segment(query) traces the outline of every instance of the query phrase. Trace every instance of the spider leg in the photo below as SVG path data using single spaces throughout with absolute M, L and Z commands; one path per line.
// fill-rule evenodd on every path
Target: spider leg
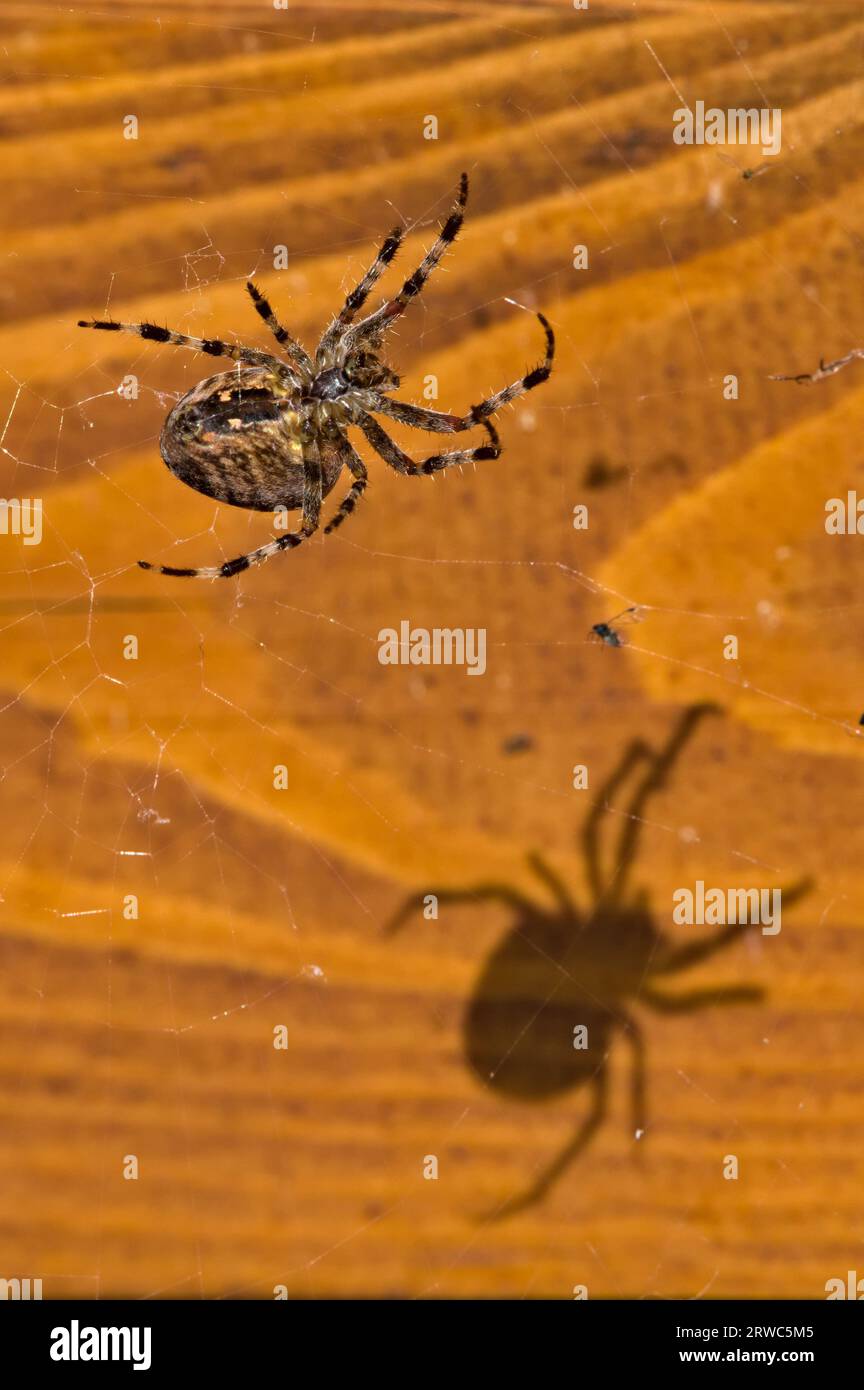
M 320 457 L 317 447 L 309 448 L 304 457 L 304 490 L 302 506 L 302 523 L 299 531 L 275 537 L 257 549 L 216 566 L 191 568 L 156 565 L 139 559 L 138 564 L 142 569 L 153 570 L 168 576 L 204 579 L 230 578 L 284 550 L 294 548 L 310 537 L 317 530 L 322 500 L 322 469 Z
M 478 884 L 472 887 L 459 889 L 430 889 L 439 903 L 471 903 L 498 902 L 522 914 L 536 913 L 536 905 L 521 893 L 505 884 L 487 883 Z M 395 935 L 405 924 L 411 915 L 425 905 L 427 891 L 423 891 L 410 896 L 384 928 L 384 935 Z
M 503 1220 L 542 1201 L 548 1194 L 553 1185 L 585 1148 L 605 1119 L 608 1097 L 607 1058 L 603 1056 L 592 1079 L 593 1097 L 590 1108 L 577 1130 L 561 1151 L 525 1191 L 512 1198 L 496 1210 L 487 1214 L 488 1220 Z
M 664 746 L 656 751 L 639 738 L 633 740 L 601 790 L 590 811 L 582 832 L 591 888 L 596 901 L 622 902 L 634 866 L 643 824 L 643 813 L 649 800 L 665 787 L 669 775 L 700 720 L 717 709 L 707 703 L 687 707 Z M 601 862 L 600 830 L 603 817 L 609 812 L 612 798 L 640 764 L 645 763 L 645 770 L 632 789 L 628 803 L 621 813 L 621 827 L 606 873 Z
M 130 324 L 113 321 L 83 321 L 78 321 L 78 326 L 106 331 L 115 331 L 137 335 L 145 339 L 189 348 L 216 357 L 226 357 L 245 364 L 270 366 L 281 375 L 289 375 L 296 380 L 284 364 L 270 354 L 249 347 L 229 344 L 217 339 L 204 339 L 184 335 L 151 323 Z
M 675 996 L 668 996 L 648 986 L 639 991 L 638 999 L 660 1014 L 672 1014 L 688 1012 L 713 1005 L 758 1002 L 764 998 L 764 990 L 758 986 L 734 986 L 728 987 L 695 989 Z
M 577 913 L 576 907 L 563 881 L 539 853 L 534 852 L 528 855 L 528 862 L 537 877 L 544 885 L 551 894 L 562 911 L 575 918 Z
M 408 426 L 434 433 L 450 433 L 463 431 L 474 426 L 465 417 L 443 413 L 397 400 L 376 391 L 370 391 L 366 394 L 373 410 Z
M 708 959 L 737 937 L 742 935 L 748 924 L 731 923 L 699 941 L 673 948 L 659 959 L 652 969 L 653 975 L 665 975 L 678 972 Z M 805 877 L 788 887 L 781 887 L 783 905 L 787 908 L 808 895 L 813 886 L 813 879 Z
M 601 788 L 590 808 L 582 829 L 581 835 L 589 885 L 594 903 L 600 903 L 606 895 L 620 898 L 621 894 L 616 889 L 616 879 L 622 867 L 621 854 L 608 867 L 604 865 L 602 857 L 601 830 L 604 818 L 610 811 L 612 801 L 620 786 L 626 782 L 632 771 L 643 760 L 649 760 L 652 755 L 652 748 L 638 737 L 628 745 L 618 764 Z
M 678 948 L 674 948 L 657 962 L 652 969 L 652 975 L 665 975 L 679 972 L 710 958 L 743 933 L 742 927 L 736 923 L 724 927 L 702 940 Z
M 321 337 L 316 356 L 319 364 L 342 335 L 344 331 L 353 321 L 356 314 L 366 301 L 372 289 L 388 265 L 394 258 L 404 237 L 404 228 L 397 227 L 392 229 L 385 239 L 374 262 L 357 285 L 347 296 L 343 307 L 339 313 L 331 322 Z
M 420 265 L 404 283 L 398 294 L 345 334 L 346 344 L 354 345 L 359 338 L 372 334 L 379 333 L 403 313 L 409 304 L 421 291 L 432 272 L 441 260 L 447 249 L 457 236 L 464 220 L 464 211 L 468 194 L 468 175 L 464 172 L 460 178 L 459 189 L 455 203 L 434 244 L 426 254 Z
M 555 337 L 551 326 L 543 313 L 537 312 L 536 316 L 544 329 L 546 341 L 546 350 L 544 360 L 540 365 L 532 369 L 520 380 L 471 407 L 464 418 L 471 423 L 477 423 L 488 418 L 506 404 L 533 389 L 547 380 L 551 374 L 555 351 Z
M 499 458 L 501 451 L 500 442 L 496 429 L 487 421 L 480 421 L 491 438 L 491 443 L 470 449 L 457 450 L 433 456 L 419 462 L 413 461 L 387 434 L 372 416 L 360 410 L 353 421 L 363 432 L 376 452 L 399 473 L 414 476 L 426 475 L 472 461 Z
M 536 313 L 546 334 L 546 350 L 544 361 L 526 374 L 523 378 L 473 406 L 462 416 L 445 414 L 393 400 L 378 392 L 369 393 L 371 409 L 403 423 L 434 432 L 454 432 L 464 430 L 484 421 L 504 406 L 547 380 L 551 373 L 555 350 L 555 338 L 550 324 L 542 313 Z
M 694 734 L 700 722 L 707 716 L 718 712 L 717 707 L 705 702 L 687 707 L 663 747 L 656 751 L 649 748 L 646 759 L 648 765 L 643 776 L 634 789 L 625 811 L 614 859 L 615 887 L 613 891 L 617 901 L 621 901 L 628 885 L 643 827 L 643 814 L 648 803 L 656 794 L 665 788 L 668 778 L 689 740 Z
M 345 438 L 341 452 L 345 462 L 354 477 L 353 485 L 324 530 L 325 535 L 329 534 L 339 527 L 352 512 L 367 487 L 368 475 L 365 466 L 349 441 Z
M 311 377 L 314 373 L 314 365 L 306 350 L 288 332 L 278 321 L 267 298 L 260 292 L 254 282 L 250 280 L 246 286 L 256 310 L 276 339 L 303 374 Z
M 635 1138 L 638 1132 L 644 1133 L 647 1127 L 645 1093 L 645 1050 L 643 1034 L 637 1022 L 624 1012 L 620 1016 L 623 1030 L 630 1042 L 633 1053 L 633 1068 L 631 1082 L 631 1120 Z

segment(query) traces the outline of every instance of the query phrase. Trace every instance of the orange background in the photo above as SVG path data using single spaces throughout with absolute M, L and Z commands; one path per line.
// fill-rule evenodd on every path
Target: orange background
M 862 344 L 862 14 L 856 3 L 539 3 L 325 3 L 279 11 L 249 0 L 186 0 L 64 11 L 40 2 L 1 4 L 4 267 L 1 335 L 3 496 L 44 498 L 42 545 L 2 537 L 0 1277 L 42 1277 L 46 1297 L 339 1295 L 565 1297 L 580 1283 L 594 1296 L 824 1297 L 825 1280 L 863 1267 L 860 1225 L 862 791 L 861 538 L 825 535 L 824 501 L 863 484 L 864 373 L 860 364 L 813 388 L 769 382 Z M 183 332 L 267 344 L 242 285 L 253 271 L 287 325 L 310 346 L 395 219 L 411 226 L 399 265 L 407 274 L 431 242 L 463 167 L 473 182 L 464 235 L 390 341 L 404 399 L 421 401 L 425 375 L 439 378 L 439 408 L 458 411 L 538 360 L 540 329 L 504 297 L 546 310 L 559 340 L 554 379 L 501 415 L 503 458 L 432 480 L 401 478 L 373 459 L 368 495 L 340 532 L 223 584 L 197 584 L 141 573 L 136 559 L 210 565 L 266 540 L 268 518 L 220 507 L 177 483 L 160 464 L 157 435 L 173 400 L 213 368 L 189 352 L 76 329 L 78 317 L 153 318 Z M 679 886 L 784 886 L 813 880 L 774 938 L 753 932 L 662 984 L 669 996 L 707 991 L 707 1006 L 658 1014 L 642 993 L 663 941 L 686 946 L 701 930 L 671 925 L 672 891 Z M 672 144 L 676 89 L 691 103 L 783 108 L 782 154 Z M 486 628 L 488 672 L 380 666 L 377 632 L 406 618 L 416 626 Z M 602 1124 L 540 1202 L 508 1209 L 577 1131 L 591 1104 L 569 1042 L 587 997 L 609 1026 L 592 1044 L 610 1087 Z M 606 786 L 635 738 L 659 752 L 689 708 L 708 700 L 719 712 L 699 720 L 656 791 L 634 812 L 630 788 Z M 476 899 L 384 931 L 412 894 L 487 883 L 523 893 L 536 907 Z M 584 833 L 595 806 L 608 882 L 624 871 L 621 829 L 633 829 L 619 916 L 593 905 Z M 470 1067 L 474 1019 L 522 1065 L 521 1091 Z M 647 1133 L 635 1138 L 630 1103 L 633 1055 L 624 1009 L 644 1037 Z M 590 626 L 637 602 L 646 615 L 620 651 L 586 641 Z M 561 919 L 527 857 L 541 850 L 577 904 Z M 575 957 L 543 955 L 548 932 L 572 932 Z M 415 457 L 439 451 L 435 437 L 393 430 Z M 516 944 L 511 973 L 490 974 L 490 957 L 507 940 Z M 555 1027 L 510 1028 L 512 1003 Z M 638 919 L 658 934 L 640 955 L 627 931 Z M 609 923 L 592 956 L 579 929 Z M 137 401 L 116 394 L 127 373 L 139 377 Z M 731 988 L 762 992 L 746 1005 L 722 999 Z M 589 789 L 572 789 L 575 764 L 588 766 Z M 589 506 L 588 531 L 573 530 L 576 504 Z M 739 637 L 739 661 L 723 660 L 726 635 Z M 122 1178 L 127 1154 L 139 1158 L 138 1182 Z M 424 1156 L 438 1157 L 438 1181 L 423 1179 Z

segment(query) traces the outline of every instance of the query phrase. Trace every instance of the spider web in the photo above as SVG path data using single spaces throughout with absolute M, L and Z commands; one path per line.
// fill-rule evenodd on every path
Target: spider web
M 582 1283 L 593 1297 L 820 1296 L 826 1279 L 856 1267 L 855 959 L 862 835 L 848 808 L 862 778 L 855 538 L 824 535 L 824 500 L 855 488 L 862 394 L 854 369 L 809 390 L 767 381 L 858 346 L 861 24 L 858 6 L 476 4 L 327 4 L 272 13 L 242 2 L 202 8 L 191 2 L 102 17 L 80 8 L 7 19 L 10 297 L 4 334 L 3 495 L 44 500 L 41 544 L 3 535 L 3 1018 L 7 1031 L 4 1277 L 43 1277 L 47 1295 L 169 1297 L 364 1295 L 566 1297 Z M 220 507 L 176 483 L 159 464 L 158 435 L 170 405 L 213 368 L 188 352 L 76 330 L 77 317 L 152 318 L 184 333 L 264 344 L 242 284 L 254 272 L 286 325 L 309 347 L 396 220 L 410 229 L 389 289 L 431 243 L 463 166 L 473 179 L 465 232 L 389 341 L 404 399 L 455 411 L 517 377 L 540 356 L 537 322 L 507 301 L 548 312 L 559 342 L 554 380 L 501 414 L 502 461 L 423 480 L 400 478 L 370 458 L 370 491 L 340 532 L 222 585 L 144 576 L 136 560 L 212 565 L 264 542 L 269 519 Z M 519 914 L 480 898 L 384 933 L 412 895 L 492 883 L 554 910 L 527 857 L 540 850 L 578 906 L 580 929 L 598 920 L 580 834 L 601 805 L 605 871 L 616 879 L 615 834 L 638 829 L 632 876 L 664 941 L 683 947 L 705 929 L 672 927 L 670 894 L 679 886 L 814 886 L 774 939 L 752 933 L 668 990 L 760 985 L 764 1002 L 659 1018 L 638 1005 L 661 944 L 629 962 L 630 995 L 610 1000 L 559 959 L 527 991 L 533 1020 L 553 1016 L 563 987 L 569 1050 L 582 999 L 618 1019 L 637 1014 L 646 1044 L 647 1127 L 633 1133 L 626 1028 L 608 1038 L 610 1103 L 597 1134 L 536 1205 L 499 1220 L 569 1141 L 587 1111 L 586 1086 L 545 1094 L 542 1056 L 521 1100 L 497 1084 L 531 1029 L 514 1027 L 485 1079 L 470 1070 L 464 1021 Z M 696 102 L 783 107 L 782 154 L 672 145 L 672 110 Z M 487 630 L 487 671 L 379 664 L 380 632 L 401 623 Z M 634 739 L 658 754 L 688 707 L 716 704 L 644 808 L 605 787 Z M 616 651 L 591 641 L 590 628 L 635 605 L 642 619 Z M 439 438 L 393 428 L 414 458 L 439 451 Z M 727 1154 L 742 1161 L 737 1183 L 721 1176 Z M 138 139 L 123 140 L 125 115 L 138 113 Z

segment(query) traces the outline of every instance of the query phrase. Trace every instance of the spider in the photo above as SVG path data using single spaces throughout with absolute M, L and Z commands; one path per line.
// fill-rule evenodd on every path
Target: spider
M 629 891 L 648 801 L 666 786 L 672 770 L 702 718 L 718 711 L 707 704 L 687 708 L 662 747 L 656 750 L 639 738 L 631 743 L 599 792 L 582 829 L 583 854 L 593 901 L 582 913 L 564 883 L 539 854 L 529 855 L 529 865 L 548 896 L 549 906 L 542 906 L 506 882 L 484 882 L 468 888 L 434 890 L 440 903 L 497 902 L 512 910 L 514 923 L 485 963 L 465 1013 L 463 1027 L 465 1059 L 479 1081 L 501 1095 L 525 1102 L 543 1102 L 583 1086 L 592 1093 L 586 1114 L 571 1137 L 525 1189 L 485 1216 L 508 1217 L 543 1200 L 601 1127 L 609 1104 L 609 1058 L 616 1035 L 629 1045 L 632 1062 L 629 1087 L 632 1131 L 637 1140 L 647 1131 L 644 1037 L 639 1023 L 627 1007 L 630 1001 L 663 1015 L 683 1015 L 713 1005 L 754 1003 L 762 998 L 761 988 L 749 985 L 711 986 L 674 991 L 662 989 L 662 983 L 726 950 L 744 934 L 740 925 L 729 925 L 679 945 L 657 923 L 643 890 Z M 616 794 L 630 788 L 611 853 L 604 853 L 603 824 L 609 824 Z M 384 930 L 389 936 L 401 929 L 426 898 L 425 890 L 406 901 Z M 805 879 L 783 890 L 784 906 L 805 895 L 811 885 Z M 575 1025 L 585 1029 L 585 1041 L 579 1050 L 573 1040 Z
M 400 475 L 424 476 L 471 461 L 500 457 L 500 440 L 490 417 L 504 405 L 545 382 L 550 377 L 555 345 L 552 328 L 542 313 L 537 314 L 546 336 L 545 360 L 519 380 L 472 406 L 464 415 L 446 414 L 389 398 L 401 379 L 380 357 L 386 333 L 419 293 L 463 225 L 469 177 L 462 173 L 455 203 L 432 247 L 395 296 L 355 324 L 355 317 L 400 246 L 405 228 L 395 227 L 385 238 L 375 260 L 322 335 L 313 359 L 278 321 L 267 299 L 250 280 L 246 286 L 256 309 L 284 351 L 288 361 L 252 347 L 186 336 L 151 323 L 129 324 L 107 320 L 79 321 L 79 327 L 135 334 L 143 338 L 233 359 L 237 369 L 205 379 L 181 398 L 168 415 L 160 438 L 160 452 L 170 471 L 184 483 L 214 499 L 241 508 L 270 512 L 301 508 L 301 529 L 275 537 L 257 549 L 213 567 L 179 568 L 138 561 L 140 567 L 173 576 L 210 579 L 231 577 L 283 550 L 296 547 L 318 530 L 321 505 L 346 466 L 353 477 L 351 488 L 324 529 L 325 536 L 336 529 L 354 509 L 367 485 L 367 469 L 346 435 L 348 426 L 358 427 L 377 454 Z M 373 412 L 427 432 L 449 434 L 481 425 L 489 437 L 483 445 L 436 454 L 417 463 L 404 453 L 373 417 Z

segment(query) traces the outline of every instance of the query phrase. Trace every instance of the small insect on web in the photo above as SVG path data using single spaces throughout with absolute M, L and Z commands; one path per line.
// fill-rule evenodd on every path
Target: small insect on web
M 385 334 L 419 293 L 461 229 L 468 192 L 468 175 L 462 173 L 456 200 L 435 242 L 396 295 L 355 324 L 354 319 L 401 245 L 405 228 L 395 227 L 385 238 L 375 260 L 323 332 L 313 359 L 277 320 L 268 301 L 251 280 L 247 285 L 254 307 L 284 351 L 282 358 L 255 348 L 183 335 L 151 323 L 131 324 L 110 321 L 78 321 L 81 327 L 126 333 L 235 360 L 237 368 L 202 381 L 178 401 L 167 418 L 159 443 L 163 460 L 178 479 L 207 496 L 236 507 L 271 512 L 301 509 L 300 530 L 273 538 L 263 546 L 216 566 L 182 568 L 139 562 L 140 567 L 173 576 L 211 579 L 231 577 L 283 550 L 296 547 L 318 530 L 322 503 L 346 467 L 352 478 L 350 489 L 324 529 L 325 536 L 341 525 L 354 509 L 368 485 L 367 469 L 347 436 L 348 427 L 358 427 L 374 451 L 398 473 L 416 478 L 477 460 L 496 460 L 502 452 L 498 434 L 490 419 L 500 408 L 546 381 L 551 373 L 555 347 L 554 332 L 542 312 L 536 315 L 545 333 L 545 359 L 515 382 L 471 406 L 463 415 L 445 414 L 391 398 L 401 380 L 382 358 Z M 375 419 L 376 414 L 429 433 L 453 434 L 481 426 L 489 440 L 478 446 L 447 451 L 419 461 L 409 458 Z
M 631 606 L 621 612 L 613 618 L 593 625 L 588 634 L 589 640 L 600 641 L 615 648 L 626 644 L 626 639 L 617 629 L 615 624 L 627 624 L 641 621 L 644 616 L 642 609 L 638 606 Z
M 813 384 L 837 373 L 854 361 L 864 358 L 864 350 L 856 348 L 843 357 L 830 362 L 820 359 L 819 368 L 815 371 L 808 373 L 804 372 L 796 374 L 771 374 L 768 380 L 794 382 L 800 384 Z

